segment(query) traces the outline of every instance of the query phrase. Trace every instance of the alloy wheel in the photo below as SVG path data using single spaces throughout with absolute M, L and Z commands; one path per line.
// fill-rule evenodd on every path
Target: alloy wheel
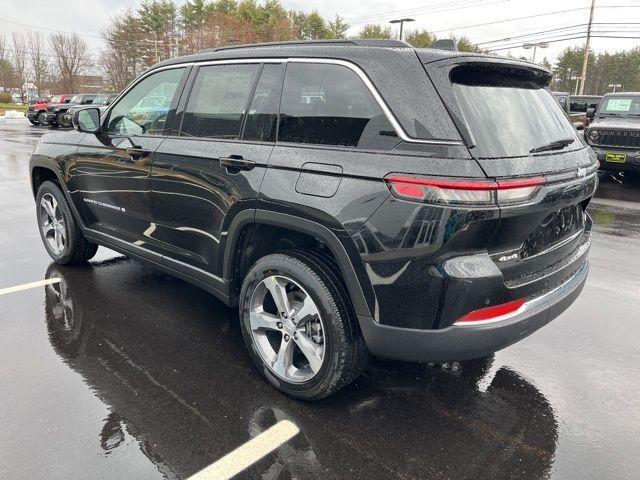
M 67 237 L 65 224 L 60 207 L 53 195 L 49 193 L 45 193 L 40 200 L 40 226 L 43 237 L 49 246 L 52 252 L 56 255 L 61 255 L 64 251 L 67 241 Z
M 325 353 L 325 329 L 319 310 L 312 298 L 297 282 L 285 276 L 273 275 L 262 280 L 255 288 L 251 297 L 249 315 L 251 336 L 260 356 L 271 372 L 281 379 L 294 383 L 302 383 L 310 380 L 318 373 L 323 364 Z

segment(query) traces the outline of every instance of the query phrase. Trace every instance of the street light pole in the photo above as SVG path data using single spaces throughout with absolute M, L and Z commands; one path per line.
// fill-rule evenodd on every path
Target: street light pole
M 550 43 L 546 42 L 530 43 L 526 42 L 528 43 L 523 43 L 522 47 L 525 49 L 529 49 L 533 48 L 533 53 L 531 61 L 533 64 L 535 61 L 535 59 L 537 48 L 548 48 Z
M 595 5 L 595 0 L 592 0 L 591 3 L 589 20 L 588 24 L 583 63 L 580 84 L 580 95 L 584 94 L 585 83 L 586 81 L 588 64 L 590 44 L 592 23 Z
M 402 18 L 400 19 L 395 19 L 390 21 L 389 23 L 394 24 L 398 23 L 400 24 L 399 33 L 399 40 L 402 41 L 403 35 L 403 24 L 406 22 L 411 22 L 415 21 L 415 19 L 409 18 Z

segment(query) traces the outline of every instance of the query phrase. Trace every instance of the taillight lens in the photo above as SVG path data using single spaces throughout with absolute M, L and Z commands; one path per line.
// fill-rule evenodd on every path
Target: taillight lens
M 484 180 L 449 178 L 435 178 L 390 174 L 384 178 L 392 194 L 398 198 L 429 203 L 452 205 L 488 205 L 517 203 L 530 199 L 546 181 L 544 177 L 536 177 L 500 180 Z
M 454 324 L 476 324 L 479 322 L 485 323 L 491 321 L 499 321 L 503 316 L 515 313 L 524 305 L 525 301 L 523 298 L 502 304 L 475 310 L 458 319 Z

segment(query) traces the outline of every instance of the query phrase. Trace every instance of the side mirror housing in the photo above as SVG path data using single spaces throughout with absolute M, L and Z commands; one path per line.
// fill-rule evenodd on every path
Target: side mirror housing
M 595 116 L 595 108 L 588 108 L 586 111 L 586 118 L 591 119 L 593 119 Z
M 583 123 L 584 122 L 573 122 L 573 127 L 574 127 L 576 131 L 584 131 L 585 127 Z
M 100 112 L 98 108 L 84 108 L 76 111 L 73 115 L 72 121 L 74 128 L 78 131 L 86 133 L 97 133 L 100 129 Z

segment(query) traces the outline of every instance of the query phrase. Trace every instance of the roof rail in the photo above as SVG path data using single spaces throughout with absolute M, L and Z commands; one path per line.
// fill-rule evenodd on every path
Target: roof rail
M 249 44 L 235 45 L 215 48 L 206 50 L 215 52 L 220 51 L 236 49 L 267 47 L 293 47 L 316 46 L 332 46 L 336 45 L 349 46 L 365 46 L 376 47 L 399 48 L 406 48 L 412 46 L 402 41 L 387 39 L 352 39 L 348 40 L 338 39 L 328 39 L 326 40 L 300 40 L 277 42 L 255 43 Z

